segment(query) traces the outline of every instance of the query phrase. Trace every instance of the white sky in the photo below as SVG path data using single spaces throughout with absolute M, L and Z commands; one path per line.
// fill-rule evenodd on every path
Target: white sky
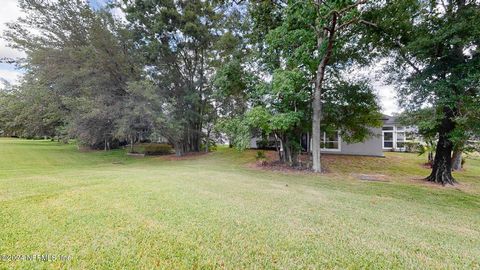
M 400 110 L 397 104 L 397 102 L 395 90 L 393 86 L 384 84 L 382 82 L 378 82 L 373 84 L 374 89 L 376 90 L 380 100 L 382 108 L 382 111 L 384 114 L 391 115 L 395 113 L 400 113 Z
M 17 5 L 17 0 L 0 0 L 0 58 L 6 57 L 13 58 L 23 57 L 24 55 L 22 52 L 8 48 L 5 41 L 1 37 L 3 32 L 6 28 L 5 23 L 15 21 L 21 14 L 20 10 Z M 379 77 L 381 76 L 373 76 L 373 73 L 379 72 L 379 68 L 374 68 L 371 70 L 366 70 L 361 73 L 368 74 L 367 76 L 372 78 L 373 83 L 372 84 L 377 93 L 382 106 L 382 112 L 390 115 L 395 112 L 399 112 L 396 100 L 394 87 L 385 83 Z M 22 73 L 15 69 L 13 65 L 4 64 L 0 64 L 0 77 L 5 79 L 12 83 L 17 82 Z M 92 6 L 98 7 L 106 2 L 106 0 L 91 0 Z M 116 15 L 121 17 L 117 10 L 115 10 Z M 372 73 L 371 77 L 369 73 Z
M 401 112 L 399 107 L 398 107 L 395 89 L 394 86 L 390 85 L 385 82 L 385 77 L 382 71 L 386 61 L 379 61 L 374 64 L 370 67 L 361 69 L 358 69 L 351 73 L 354 76 L 361 76 L 369 79 L 373 88 L 376 92 L 381 104 L 382 108 L 382 112 L 388 115 Z
M 1 0 L 0 9 L 0 37 L 3 36 L 3 31 L 7 29 L 5 23 L 13 21 L 18 17 L 19 17 L 21 13 L 17 5 L 17 0 Z M 0 77 L 5 79 L 13 83 L 17 81 L 21 73 L 15 69 L 13 65 L 4 64 L 0 64 Z M 22 52 L 6 47 L 6 41 L 0 38 L 0 58 L 6 57 L 10 58 L 14 58 L 23 57 L 24 55 Z

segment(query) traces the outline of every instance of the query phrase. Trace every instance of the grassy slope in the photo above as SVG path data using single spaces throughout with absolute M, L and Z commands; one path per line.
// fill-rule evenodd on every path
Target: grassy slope
M 435 268 L 480 268 L 480 160 L 469 160 L 466 172 L 455 175 L 463 184 L 456 188 L 443 188 L 427 185 L 416 179 L 429 173 L 419 165 L 424 160 L 414 155 L 390 154 L 386 159 L 344 158 L 329 163 L 332 173 L 322 176 L 278 173 L 247 169 L 244 164 L 252 160 L 253 153 L 239 153 L 226 149 L 196 159 L 177 161 L 169 161 L 159 158 L 134 159 L 125 157 L 121 151 L 80 153 L 74 147 L 49 142 L 0 139 L 0 254 L 60 254 L 74 256 L 69 262 L 0 262 L 0 268 L 44 268 L 59 267 L 88 269 L 179 268 L 343 268 L 408 268 L 412 269 Z M 388 174 L 390 182 L 361 182 L 350 175 L 352 171 L 366 173 Z

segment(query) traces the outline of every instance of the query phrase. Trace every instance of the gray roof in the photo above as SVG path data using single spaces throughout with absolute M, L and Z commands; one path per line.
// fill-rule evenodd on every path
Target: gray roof
M 382 120 L 384 123 L 384 125 L 396 125 L 400 123 L 397 121 L 397 117 L 395 116 L 391 116 L 383 114 L 382 116 Z

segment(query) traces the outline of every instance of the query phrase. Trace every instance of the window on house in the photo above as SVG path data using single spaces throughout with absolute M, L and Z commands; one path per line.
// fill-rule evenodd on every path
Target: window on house
M 383 148 L 386 149 L 390 149 L 394 147 L 394 127 L 392 126 L 383 126 L 382 130 L 383 140 Z
M 394 127 L 396 126 L 385 126 L 382 128 L 383 142 L 383 148 L 386 149 L 397 149 L 401 150 L 405 148 L 406 136 L 406 128 L 402 126 Z
M 393 136 L 393 131 L 389 132 L 383 132 L 383 147 L 386 148 L 393 148 L 393 141 L 394 143 Z
M 340 150 L 340 139 L 339 132 L 324 132 L 322 133 L 321 142 L 321 149 L 324 150 Z

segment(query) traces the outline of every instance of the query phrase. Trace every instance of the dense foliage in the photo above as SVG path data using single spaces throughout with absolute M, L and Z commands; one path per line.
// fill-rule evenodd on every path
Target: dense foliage
M 401 104 L 410 111 L 421 113 L 427 107 L 431 113 L 431 117 L 423 118 L 423 128 L 430 136 L 435 135 L 438 139 L 433 169 L 427 180 L 443 184 L 451 184 L 455 182 L 451 174 L 452 152 L 461 151 L 466 140 L 478 136 L 480 121 L 479 107 L 480 95 L 480 24 L 480 2 L 475 0 L 438 1 L 426 0 L 396 0 L 376 4 L 369 14 L 370 19 L 376 22 L 377 27 L 365 35 L 371 40 L 370 44 L 376 44 L 382 54 L 391 58 L 389 73 L 398 85 Z
M 219 1 L 162 1 L 156 2 L 125 0 L 121 6 L 125 12 L 135 37 L 135 43 L 145 57 L 145 64 L 148 68 L 147 73 L 157 86 L 160 94 L 173 104 L 169 123 L 162 128 L 178 153 L 193 151 L 200 151 L 205 129 L 211 129 L 210 125 L 216 113 L 214 101 L 214 80 L 221 88 L 225 82 L 214 79 L 217 69 L 224 73 L 234 64 L 233 53 L 240 45 L 238 27 L 231 22 L 240 19 L 240 14 L 236 11 L 237 6 L 223 3 Z M 231 87 L 229 91 L 234 92 L 243 91 L 242 82 L 229 82 Z M 235 73 L 240 70 L 234 70 L 229 73 Z M 228 96 L 228 92 L 222 96 Z
M 115 2 L 115 7 L 123 11 L 126 20 L 116 19 L 109 6 L 95 11 L 86 0 L 20 0 L 19 4 L 25 16 L 10 24 L 4 36 L 10 45 L 25 52 L 26 58 L 17 60 L 17 65 L 26 72 L 19 84 L 6 86 L 0 93 L 0 131 L 2 135 L 75 139 L 86 147 L 107 149 L 143 141 L 166 142 L 173 146 L 177 155 L 192 151 L 209 151 L 216 141 L 227 139 L 231 145 L 241 149 L 248 148 L 252 137 L 274 138 L 281 161 L 296 166 L 301 149 L 300 136 L 310 134 L 313 142 L 306 149 L 311 153 L 312 170 L 321 172 L 320 155 L 322 132 L 339 132 L 345 142 L 360 142 L 369 137 L 371 128 L 381 125 L 378 101 L 368 79 L 353 74 L 359 74 L 356 69 L 387 59 L 387 73 L 393 82 L 397 83 L 400 100 L 425 138 L 438 141 L 432 174 L 428 179 L 442 184 L 454 182 L 451 172 L 452 158 L 458 162 L 461 152 L 468 148 L 468 141 L 480 135 L 479 55 L 480 17 L 480 2 L 473 0 L 440 1 L 414 0 L 372 1 L 364 0 L 321 0 L 203 1 L 155 1 L 123 0 Z
M 320 136 L 317 143 L 314 137 L 325 131 L 339 131 L 346 142 L 357 142 L 365 140 L 370 134 L 370 127 L 379 126 L 381 117 L 375 94 L 366 81 L 347 79 L 344 73 L 356 63 L 361 64 L 364 57 L 356 53 L 353 49 L 356 39 L 349 20 L 355 16 L 359 16 L 354 1 L 329 1 L 318 3 L 311 1 L 259 1 L 251 4 L 250 9 L 252 20 L 252 35 L 263 77 L 272 80 L 263 80 L 257 85 L 251 98 L 252 110 L 247 114 L 242 124 L 250 126 L 252 130 L 258 130 L 267 137 L 273 134 L 280 143 L 279 147 L 281 160 L 295 166 L 297 162 L 297 156 L 301 149 L 299 142 L 302 134 L 311 133 L 313 138 L 311 149 L 313 153 L 320 145 Z M 334 19 L 335 23 L 330 21 L 330 14 L 336 14 Z M 313 167 L 319 166 L 313 158 Z M 331 27 L 326 34 L 323 28 Z M 320 127 L 320 117 L 323 123 Z M 323 70 L 319 75 L 319 68 Z M 243 136 L 244 140 L 250 136 Z
M 14 114 L 5 130 L 9 135 L 26 136 L 54 136 L 76 138 L 80 143 L 95 148 L 109 148 L 118 143 L 115 133 L 117 119 L 127 112 L 124 107 L 128 96 L 128 81 L 140 79 L 140 70 L 132 45 L 129 41 L 129 33 L 114 20 L 110 13 L 102 11 L 95 12 L 84 1 L 62 1 L 50 2 L 34 0 L 20 1 L 20 5 L 26 16 L 9 25 L 9 29 L 5 34 L 11 45 L 26 52 L 27 57 L 18 64 L 24 69 L 26 74 L 18 87 L 14 87 L 7 95 L 13 101 L 12 110 L 6 109 L 4 113 Z

